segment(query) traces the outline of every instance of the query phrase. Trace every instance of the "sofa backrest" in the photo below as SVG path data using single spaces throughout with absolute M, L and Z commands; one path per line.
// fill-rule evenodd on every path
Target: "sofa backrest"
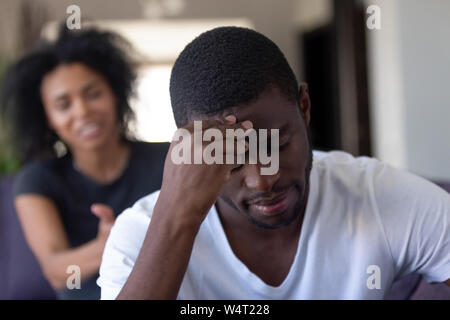
M 0 178 L 0 299 L 24 299 L 28 300 L 41 299 L 56 299 L 56 294 L 43 275 L 39 264 L 30 249 L 26 241 L 13 205 L 12 188 L 13 176 Z
M 16 213 L 14 209 L 12 195 L 12 190 L 13 176 L 0 178 L 0 299 L 56 299 L 56 294 L 43 275 L 40 266 L 26 242 Z M 394 284 L 386 299 L 441 299 L 450 300 L 450 288 L 443 284 L 429 284 L 424 281 L 420 275 L 412 274 L 394 283 Z M 442 183 L 437 184 L 450 193 L 450 184 Z

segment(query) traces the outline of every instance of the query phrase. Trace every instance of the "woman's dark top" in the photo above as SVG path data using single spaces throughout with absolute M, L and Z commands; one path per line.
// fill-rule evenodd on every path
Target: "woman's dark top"
M 107 184 L 99 184 L 77 170 L 74 165 L 71 156 L 67 155 L 61 158 L 36 161 L 28 164 L 19 172 L 14 183 L 14 197 L 23 194 L 36 194 L 44 196 L 54 201 L 60 214 L 71 247 L 76 247 L 96 238 L 99 220 L 90 210 L 90 206 L 94 203 L 106 204 L 112 208 L 116 216 L 132 205 L 139 199 L 152 192 L 160 189 L 161 185 L 165 158 L 169 147 L 169 143 L 158 143 L 130 142 L 131 152 L 128 163 L 121 176 L 111 183 Z M 100 288 L 95 284 L 98 274 L 81 283 L 81 289 L 64 290 L 58 293 L 61 299 L 100 299 Z

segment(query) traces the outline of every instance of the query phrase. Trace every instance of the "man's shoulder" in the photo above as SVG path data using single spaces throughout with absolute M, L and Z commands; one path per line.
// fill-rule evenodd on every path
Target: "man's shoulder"
M 151 218 L 153 211 L 159 196 L 160 190 L 157 190 L 137 200 L 128 210 L 134 213 L 142 214 Z
M 349 153 L 343 151 L 337 150 L 330 151 L 324 152 L 326 151 L 313 150 L 313 164 L 317 167 L 326 167 L 330 168 L 335 167 L 346 167 L 350 169 L 365 168 L 377 166 L 383 166 L 384 163 L 375 158 L 370 157 L 366 156 L 354 156 Z
M 314 151 L 313 172 L 312 177 L 320 190 L 328 190 L 327 194 L 321 194 L 325 196 L 331 192 L 339 196 L 343 199 L 351 200 L 349 199 L 360 200 L 365 199 L 375 207 L 385 204 L 395 203 L 401 200 L 416 198 L 416 199 L 423 198 L 424 193 L 430 196 L 439 195 L 442 197 L 441 190 L 431 182 L 426 179 L 404 169 L 395 167 L 387 163 L 371 157 L 363 156 L 355 157 L 348 153 L 341 151 L 334 151 L 328 152 Z
M 134 249 L 138 250 L 143 240 L 152 216 L 155 205 L 160 191 L 158 190 L 139 199 L 130 207 L 126 209 L 120 214 L 118 215 L 112 228 L 108 239 L 107 248 L 109 245 L 120 246 L 129 246 Z
M 397 208 L 396 204 L 401 203 L 404 208 L 413 201 L 418 203 L 416 207 L 429 204 L 431 199 L 435 199 L 431 202 L 444 202 L 448 203 L 449 198 L 447 193 L 436 185 L 425 178 L 401 168 L 397 168 L 387 163 L 374 158 L 363 156 L 359 157 L 355 157 L 343 151 L 334 151 L 328 152 L 314 151 L 314 157 L 313 166 L 317 183 L 321 189 L 330 191 L 330 187 L 335 194 L 344 195 L 348 198 L 352 198 L 370 197 L 371 203 L 376 205 L 381 213 L 390 213 L 392 208 Z
M 379 175 L 387 170 L 396 170 L 387 164 L 375 158 L 364 156 L 360 156 L 356 157 L 344 151 L 331 151 L 327 152 L 319 151 L 313 151 L 313 169 L 321 179 L 320 180 L 321 182 L 329 184 L 333 183 L 337 184 L 341 187 L 345 186 L 351 189 L 362 190 L 368 185 L 373 183 Z

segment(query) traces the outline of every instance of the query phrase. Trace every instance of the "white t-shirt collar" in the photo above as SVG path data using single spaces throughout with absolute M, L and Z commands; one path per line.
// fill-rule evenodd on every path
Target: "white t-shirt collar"
M 291 279 L 298 279 L 296 273 L 301 271 L 298 266 L 301 255 L 307 241 L 307 237 L 313 208 L 316 207 L 314 203 L 317 197 L 317 175 L 313 167 L 310 177 L 310 188 L 307 207 L 305 211 L 298 244 L 295 257 L 287 276 L 279 286 L 272 286 L 267 284 L 247 267 L 234 253 L 229 243 L 222 225 L 215 204 L 211 209 L 205 221 L 211 233 L 216 245 L 217 249 L 221 251 L 224 260 L 228 262 L 231 266 L 230 270 L 235 270 L 239 277 L 246 282 L 248 286 L 258 293 L 272 298 L 275 296 L 279 297 L 289 292 L 290 286 L 295 285 Z

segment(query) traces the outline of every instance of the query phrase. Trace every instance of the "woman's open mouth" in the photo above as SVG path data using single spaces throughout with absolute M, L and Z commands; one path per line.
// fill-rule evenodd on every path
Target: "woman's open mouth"
M 98 123 L 92 123 L 85 125 L 80 129 L 79 134 L 81 138 L 86 139 L 94 138 L 99 135 L 101 127 Z

